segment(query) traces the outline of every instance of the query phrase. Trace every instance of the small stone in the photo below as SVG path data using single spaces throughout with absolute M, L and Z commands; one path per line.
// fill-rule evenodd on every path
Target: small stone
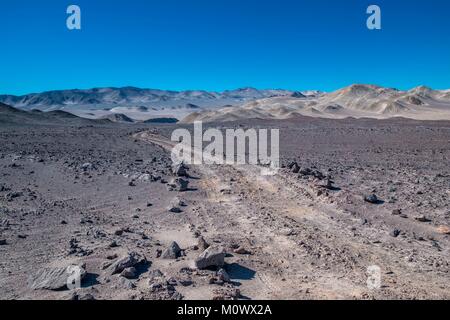
M 114 239 L 109 245 L 110 248 L 114 248 L 118 247 L 118 245 L 116 241 Z
M 420 216 L 416 216 L 415 219 L 416 221 L 423 222 L 429 222 L 430 220 L 426 217 L 423 215 L 418 215 Z
M 402 214 L 402 210 L 400 209 L 395 209 L 392 211 L 392 215 L 401 215 Z
M 161 258 L 164 259 L 177 259 L 181 254 L 181 250 L 179 246 L 176 242 L 172 242 L 169 246 L 169 247 L 164 250 L 161 255 Z
M 365 201 L 372 204 L 378 204 L 380 202 L 378 198 L 375 194 L 372 194 L 364 197 L 364 201 Z
M 6 245 L 7 245 L 7 243 L 6 239 L 0 239 L 0 245 L 3 245 L 1 246 Z
M 231 281 L 230 277 L 226 271 L 222 268 L 220 270 L 219 268 L 219 272 L 218 270 L 216 274 L 218 278 L 218 279 L 224 282 L 226 282 L 226 283 Z
M 399 236 L 401 232 L 400 230 L 396 229 L 395 229 L 391 231 L 390 234 L 391 236 L 395 238 Z
M 171 189 L 176 191 L 183 192 L 188 190 L 189 181 L 185 180 L 181 178 L 175 178 L 177 179 L 172 179 L 170 183 L 168 185 Z
M 224 264 L 225 252 L 223 248 L 219 246 L 215 245 L 211 246 L 202 253 L 200 254 L 198 258 L 195 259 L 194 264 L 195 262 L 195 267 L 199 269 L 204 269 L 210 267 L 222 267 Z
M 437 233 L 441 234 L 450 235 L 450 227 L 444 225 L 440 225 L 442 226 L 437 227 L 436 232 L 437 230 Z
M 180 177 L 188 177 L 188 173 L 187 172 L 188 168 L 182 163 L 175 165 L 172 168 L 172 172 L 175 176 Z
M 85 171 L 92 170 L 93 168 L 93 164 L 89 163 L 84 163 L 81 167 L 82 170 Z
M 127 278 L 122 276 L 118 278 L 118 282 L 117 285 L 124 289 L 128 290 L 132 290 L 132 289 L 136 288 L 136 285 L 131 281 Z
M 234 250 L 234 253 L 245 255 L 248 255 L 252 253 L 243 247 L 241 246 L 239 247 L 238 248 Z
M 129 253 L 118 260 L 111 266 L 111 274 L 116 274 L 121 273 L 124 269 L 132 267 L 140 263 L 140 262 L 145 261 L 145 257 L 144 260 L 140 255 L 135 252 L 129 252 Z
M 210 246 L 206 241 L 203 236 L 199 236 L 198 241 L 197 248 L 203 251 L 207 249 Z
M 136 268 L 132 267 L 128 267 L 130 268 L 126 268 L 121 272 L 121 276 L 128 279 L 132 279 L 136 278 L 137 274 L 137 272 Z
M 193 283 L 193 281 L 189 279 L 181 279 L 177 282 L 181 283 L 179 284 L 185 287 L 191 286 Z
M 182 210 L 178 207 L 174 206 L 170 206 L 166 209 L 170 212 L 173 213 L 182 213 Z

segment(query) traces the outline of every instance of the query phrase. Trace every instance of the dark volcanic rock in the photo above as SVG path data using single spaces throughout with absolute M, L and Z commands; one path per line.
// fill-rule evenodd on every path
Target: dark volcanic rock
M 177 176 L 178 177 L 188 177 L 188 171 L 187 173 L 188 168 L 182 163 L 175 165 L 172 167 L 172 171 L 173 175 Z
M 379 204 L 380 202 L 380 201 L 376 195 L 375 194 L 371 194 L 369 195 L 364 197 L 364 201 L 365 201 L 372 204 Z
M 188 190 L 189 181 L 181 178 L 177 178 L 172 180 L 171 181 L 168 185 L 172 190 L 176 191 L 183 192 Z
M 176 242 L 173 242 L 162 252 L 161 257 L 163 259 L 174 259 L 178 258 L 181 254 L 181 250 L 179 246 Z

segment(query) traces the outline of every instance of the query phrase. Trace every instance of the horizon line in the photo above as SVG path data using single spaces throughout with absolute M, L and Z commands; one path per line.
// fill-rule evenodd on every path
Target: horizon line
M 52 92 L 73 91 L 85 91 L 99 89 L 127 89 L 127 88 L 143 90 L 154 90 L 172 92 L 178 93 L 187 92 L 201 91 L 209 93 L 221 93 L 249 89 L 260 91 L 277 90 L 297 92 L 316 91 L 324 93 L 330 93 L 345 89 L 356 85 L 367 86 L 374 86 L 374 87 L 390 89 L 406 92 L 422 87 L 434 90 L 441 91 L 450 90 L 450 88 L 434 88 L 423 84 L 411 87 L 408 89 L 401 89 L 398 87 L 386 86 L 369 83 L 353 83 L 334 90 L 303 89 L 275 88 L 262 88 L 251 86 L 236 87 L 235 89 L 214 90 L 198 89 L 182 89 L 178 90 L 172 89 L 166 89 L 153 87 L 141 87 L 132 85 L 116 86 L 108 86 L 80 87 L 61 89 L 55 89 L 31 92 L 19 94 L 0 93 L 0 96 L 11 96 L 20 97 L 30 95 L 44 94 Z

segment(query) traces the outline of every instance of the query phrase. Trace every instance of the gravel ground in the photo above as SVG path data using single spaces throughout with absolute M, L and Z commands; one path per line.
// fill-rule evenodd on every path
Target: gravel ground
M 400 119 L 382 121 L 361 119 L 333 120 L 299 118 L 286 121 L 252 121 L 211 125 L 222 127 L 272 127 L 281 129 L 280 143 L 283 168 L 277 176 L 261 177 L 258 167 L 204 165 L 190 167 L 188 177 L 174 177 L 169 151 L 172 144 L 167 138 L 176 126 L 125 125 L 69 120 L 52 123 L 1 124 L 0 133 L 0 299 L 410 299 L 449 299 L 450 153 L 450 122 L 423 122 Z M 65 271 L 68 265 L 80 265 L 84 276 L 79 289 L 69 290 L 65 285 Z M 367 268 L 376 265 L 381 270 L 381 288 L 367 288 Z M 210 269 L 198 268 L 204 261 L 213 262 Z M 183 181 L 189 181 L 188 188 L 183 188 Z

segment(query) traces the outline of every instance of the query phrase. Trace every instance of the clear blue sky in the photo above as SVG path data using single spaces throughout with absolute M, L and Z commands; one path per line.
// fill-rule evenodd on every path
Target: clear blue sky
M 343 0 L 339 1 L 311 0 L 58 0 L 1 0 L 0 5 L 0 93 L 19 94 L 57 89 L 84 88 L 107 86 L 132 86 L 178 90 L 189 89 L 222 90 L 248 86 L 259 88 L 314 89 L 329 91 L 354 83 L 370 83 L 405 89 L 423 84 L 439 89 L 450 88 L 450 0 Z M 71 4 L 78 4 L 82 10 L 82 31 L 69 31 L 66 27 L 66 7 Z M 382 10 L 382 31 L 369 31 L 366 27 L 366 7 L 371 4 L 378 4 Z

